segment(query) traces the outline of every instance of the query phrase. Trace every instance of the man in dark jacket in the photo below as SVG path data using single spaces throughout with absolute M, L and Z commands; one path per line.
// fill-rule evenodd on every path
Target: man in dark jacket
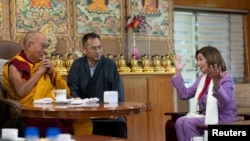
M 124 99 L 124 92 L 123 83 L 118 71 L 115 63 L 112 59 L 102 56 L 102 51 L 101 40 L 99 35 L 94 33 L 88 33 L 83 36 L 82 41 L 83 49 L 85 56 L 77 59 L 73 63 L 67 77 L 67 83 L 71 91 L 71 97 L 78 97 L 82 99 L 87 98 L 91 98 L 96 97 L 103 101 L 103 95 L 104 91 L 118 91 L 118 101 L 123 103 Z M 126 138 L 127 136 L 127 129 L 125 119 L 124 117 L 120 117 L 116 119 L 97 119 L 93 120 L 93 134 L 105 135 L 117 137 L 121 137 Z

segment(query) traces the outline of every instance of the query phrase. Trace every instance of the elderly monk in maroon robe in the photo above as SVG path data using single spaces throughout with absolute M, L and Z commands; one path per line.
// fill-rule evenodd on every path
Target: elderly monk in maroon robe
M 19 101 L 23 105 L 33 104 L 34 100 L 43 98 L 48 97 L 53 99 L 52 90 L 57 89 L 67 89 L 67 95 L 70 96 L 70 92 L 65 80 L 62 77 L 53 67 L 50 60 L 42 58 L 44 57 L 45 50 L 48 46 L 47 41 L 44 35 L 38 31 L 29 31 L 25 36 L 23 41 L 24 45 L 24 49 L 5 64 L 3 70 L 3 84 L 6 89 L 8 93 L 8 98 L 13 99 Z M 25 118 L 24 120 L 27 127 L 30 126 L 35 126 L 39 128 L 41 137 L 46 136 L 45 132 L 48 127 L 55 126 L 60 128 L 62 133 L 69 133 L 73 134 L 72 120 L 53 119 L 35 118 Z

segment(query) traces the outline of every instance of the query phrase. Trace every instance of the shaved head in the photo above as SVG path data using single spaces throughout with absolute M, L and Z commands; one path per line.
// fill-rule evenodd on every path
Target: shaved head
M 23 41 L 23 45 L 26 46 L 27 43 L 31 41 L 29 40 L 34 40 L 32 39 L 36 38 L 37 35 L 41 35 L 42 33 L 40 31 L 36 30 L 31 30 L 27 32 L 25 36 Z

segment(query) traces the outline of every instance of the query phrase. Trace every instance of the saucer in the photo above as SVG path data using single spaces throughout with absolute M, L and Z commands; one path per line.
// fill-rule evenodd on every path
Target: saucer
M 74 100 L 70 101 L 70 104 L 74 105 L 78 105 L 83 104 L 84 101 L 82 100 Z
M 53 100 L 50 98 L 42 98 L 40 99 L 34 100 L 34 103 L 37 104 L 51 104 Z
M 67 104 L 71 101 L 68 99 L 64 100 L 55 100 L 54 103 L 57 104 Z
M 19 137 L 18 136 L 17 141 L 25 141 L 25 138 Z

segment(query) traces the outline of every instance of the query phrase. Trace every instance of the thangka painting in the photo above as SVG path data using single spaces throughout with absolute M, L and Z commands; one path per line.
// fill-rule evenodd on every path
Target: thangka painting
M 91 32 L 95 32 L 99 34 L 105 35 L 109 35 L 114 36 L 121 35 L 121 2 L 124 0 L 77 0 L 76 5 L 76 26 L 77 34 L 82 34 Z
M 3 29 L 3 0 L 0 0 L 0 29 Z
M 127 28 L 132 28 L 134 32 L 138 32 L 138 33 L 150 35 L 150 36 L 165 37 L 169 36 L 169 29 L 170 31 L 169 24 L 169 19 L 170 19 L 169 15 L 170 6 L 169 8 L 170 2 L 169 0 L 129 0 L 128 3 L 129 10 L 126 12 L 128 13 Z
M 15 10 L 16 16 L 15 20 L 16 32 L 19 33 L 27 32 L 29 30 L 40 29 L 46 26 L 52 29 L 55 34 L 67 34 L 68 32 L 67 4 L 67 0 L 15 0 Z

